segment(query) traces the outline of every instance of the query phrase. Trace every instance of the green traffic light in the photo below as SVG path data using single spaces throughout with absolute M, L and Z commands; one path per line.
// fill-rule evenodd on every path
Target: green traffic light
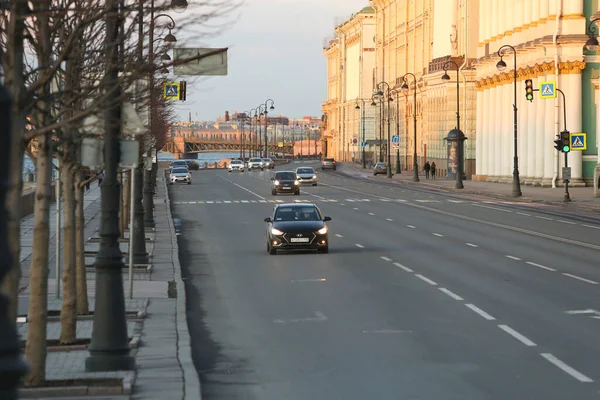
M 526 99 L 531 101 L 532 99 L 533 101 L 533 95 L 528 93 L 527 95 L 526 93 Z
M 566 145 L 564 145 L 563 148 L 563 152 L 566 153 L 570 152 L 570 146 Z

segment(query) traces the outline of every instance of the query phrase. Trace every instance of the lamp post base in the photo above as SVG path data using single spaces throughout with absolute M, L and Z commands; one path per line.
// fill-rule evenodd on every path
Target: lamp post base
M 415 164 L 414 166 L 413 175 L 413 181 L 415 182 L 419 182 L 420 180 L 418 174 L 418 165 Z
M 86 372 L 99 372 L 122 371 L 126 371 L 135 369 L 135 361 L 134 357 L 128 355 L 130 349 L 127 349 L 127 352 L 123 354 L 94 354 L 88 357 L 85 361 L 85 366 Z

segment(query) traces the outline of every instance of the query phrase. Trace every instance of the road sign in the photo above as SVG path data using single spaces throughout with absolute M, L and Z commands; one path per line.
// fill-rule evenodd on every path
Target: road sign
M 174 56 L 174 75 L 184 76 L 188 75 L 193 76 L 226 76 L 228 73 L 228 48 L 175 48 L 173 52 Z
M 178 82 L 165 82 L 163 88 L 163 95 L 165 99 L 174 100 L 178 100 L 179 98 L 179 89 L 180 87 Z
M 570 144 L 571 150 L 578 151 L 576 150 L 582 151 L 587 149 L 587 146 L 586 133 L 571 133 L 570 136 Z
M 353 144 L 357 144 L 358 142 L 358 141 L 355 137 L 353 140 Z
M 551 98 L 555 98 L 557 97 L 556 84 L 554 81 L 548 81 L 546 82 L 540 82 L 540 91 L 539 89 L 540 98 L 544 99 Z
M 571 178 L 571 167 L 563 167 L 562 170 L 562 176 L 563 180 L 570 180 Z
M 396 148 L 399 147 L 400 141 L 400 137 L 397 135 L 395 135 L 391 137 L 392 147 Z
M 284 143 L 282 142 L 278 142 L 278 145 L 276 145 L 280 148 L 284 147 Z
M 367 146 L 367 142 L 362 142 L 361 145 L 362 147 L 366 147 Z

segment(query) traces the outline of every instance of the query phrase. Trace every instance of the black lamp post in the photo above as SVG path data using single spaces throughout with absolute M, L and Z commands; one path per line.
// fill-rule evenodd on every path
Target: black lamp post
M 264 104 L 264 108 L 265 126 L 264 149 L 264 157 L 268 157 L 268 134 L 267 136 L 268 128 L 268 111 L 271 110 L 275 110 L 274 103 L 275 102 L 271 99 L 267 99 Z M 270 108 L 269 104 L 271 104 Z
M 380 116 L 379 127 L 379 162 L 383 162 L 382 149 L 382 144 L 381 146 L 382 140 L 382 125 L 383 121 L 382 112 L 382 106 L 380 102 L 379 106 L 380 110 L 379 111 Z M 376 103 L 375 95 L 373 95 L 372 98 L 371 106 L 375 107 L 378 106 L 377 101 Z
M 600 20 L 600 17 L 596 17 L 591 20 L 588 26 L 588 33 L 589 39 L 586 41 L 585 46 L 587 50 L 592 51 L 597 51 L 599 47 L 599 43 L 596 34 L 597 36 L 598 29 L 596 25 L 596 22 Z
M 101 219 L 100 234 L 101 240 L 95 263 L 96 275 L 96 291 L 92 338 L 88 348 L 90 355 L 85 362 L 86 371 L 93 372 L 124 370 L 132 370 L 135 366 L 135 360 L 130 354 L 130 348 L 126 320 L 123 281 L 122 275 L 123 261 L 118 239 L 120 235 L 119 224 L 119 184 L 117 176 L 120 154 L 121 118 L 121 93 L 119 85 L 119 68 L 117 47 L 119 34 L 119 20 L 117 0 L 107 0 L 106 5 L 106 73 L 104 79 L 105 93 L 114 93 L 105 102 L 105 126 L 104 145 L 105 177 L 101 189 Z
M 357 99 L 355 109 L 357 110 L 361 110 L 361 114 L 362 136 L 362 140 L 361 144 L 362 152 L 362 165 L 363 169 L 366 169 L 365 148 L 365 114 L 365 103 L 364 99 Z M 361 105 L 358 104 L 359 100 L 361 103 Z
M 387 96 L 387 127 L 388 133 L 386 150 L 387 156 L 387 177 L 392 179 L 391 160 L 391 127 L 390 114 L 391 116 L 390 108 L 390 104 L 393 100 L 390 92 L 391 88 L 387 82 L 383 81 L 377 85 L 378 90 L 375 94 L 376 96 L 381 98 L 382 104 L 383 102 L 384 96 Z
M 460 91 L 459 76 L 459 65 L 455 62 L 449 59 L 444 65 L 444 74 L 441 79 L 444 80 L 449 80 L 451 79 L 447 72 L 448 70 L 449 64 L 453 64 L 456 68 L 456 94 L 457 98 L 456 115 L 456 125 L 457 133 L 459 136 L 457 140 L 457 161 L 456 180 L 455 189 L 463 189 L 464 187 L 462 178 L 463 174 L 463 169 L 462 169 L 464 153 L 463 146 L 463 140 L 461 140 L 460 119 L 460 99 L 459 95 Z
M 514 93 L 513 116 L 513 133 L 514 147 L 513 170 L 513 183 L 512 194 L 514 197 L 518 197 L 522 196 L 519 174 L 518 163 L 518 120 L 517 97 L 517 51 L 512 45 L 503 45 L 498 51 L 497 53 L 500 59 L 497 64 L 497 69 L 502 72 L 506 69 L 507 65 L 503 60 L 503 57 L 508 49 L 512 49 L 514 56 L 514 68 L 513 72 L 514 84 Z
M 250 122 L 250 157 L 254 157 L 256 154 L 255 155 L 255 150 L 256 132 L 253 132 L 253 126 L 252 121 L 256 119 L 257 113 L 257 109 L 253 107 L 250 111 L 250 116 L 249 114 Z M 256 125 L 254 125 L 254 130 L 256 130 Z
M 258 154 L 257 156 L 262 158 L 263 156 L 262 139 L 262 123 L 261 119 L 264 115 L 264 106 L 262 103 L 261 105 L 257 107 L 257 122 L 259 130 L 258 137 L 257 148 L 258 146 Z M 265 131 L 265 135 L 266 137 L 266 133 Z
M 407 81 L 407 76 L 412 76 L 415 86 L 413 96 L 414 96 L 413 101 L 414 105 L 413 112 L 413 125 L 414 123 L 413 132 L 413 147 L 414 145 L 413 154 L 413 162 L 414 166 L 413 175 L 413 182 L 419 182 L 418 169 L 417 146 L 417 80 L 416 76 L 412 73 L 408 72 L 403 77 L 404 82 L 401 88 L 405 94 L 408 94 L 409 88 Z
M 396 103 L 397 108 L 396 109 L 396 116 L 395 120 L 396 124 L 396 134 L 399 140 L 397 150 L 397 154 L 396 173 L 399 174 L 401 173 L 400 154 L 400 123 L 399 119 L 400 111 L 400 99 L 399 97 L 400 91 L 395 87 L 396 92 L 397 96 Z

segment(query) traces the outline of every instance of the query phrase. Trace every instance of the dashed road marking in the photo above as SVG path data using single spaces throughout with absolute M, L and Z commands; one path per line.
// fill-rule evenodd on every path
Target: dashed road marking
M 408 228 L 415 229 L 416 227 L 412 225 L 407 225 Z
M 386 218 L 387 221 L 392 222 L 393 222 L 393 219 L 389 218 Z
M 434 236 L 440 237 L 444 237 L 444 235 L 437 233 L 433 233 Z
M 580 226 L 582 226 L 595 229 L 600 229 L 600 226 L 596 226 L 592 225 L 583 224 Z
M 576 223 L 574 222 L 562 220 L 557 220 L 557 222 L 568 224 L 572 225 L 576 225 Z
M 376 214 L 369 212 L 368 214 L 372 216 L 373 216 Z
M 342 238 L 343 236 L 340 234 L 335 234 L 336 237 Z
M 583 383 L 590 383 L 594 381 L 590 378 L 571 367 L 550 353 L 541 353 L 540 355 L 548 361 L 563 371 L 577 380 Z
M 553 220 L 552 218 L 540 216 L 535 216 L 535 218 L 546 220 Z
M 437 283 L 434 281 L 420 274 L 415 274 L 415 276 L 427 283 L 434 286 L 437 286 Z
M 474 206 L 483 208 L 490 209 L 503 212 L 511 213 L 514 211 L 498 208 L 496 207 L 486 206 L 478 204 L 473 204 Z M 491 203 L 494 204 L 496 203 Z
M 355 246 L 360 248 L 364 248 L 364 246 L 360 244 L 355 244 Z
M 487 320 L 495 320 L 495 318 L 478 307 L 473 304 L 469 304 L 471 303 L 464 305 L 482 317 Z
M 463 301 L 464 299 L 458 295 L 446 288 L 438 288 L 439 290 L 449 296 L 455 300 L 459 301 Z
M 528 261 L 527 260 L 526 264 L 530 265 L 543 269 L 554 272 L 558 271 L 557 270 L 549 267 L 547 267 L 543 265 Z
M 520 261 L 521 259 L 517 257 L 509 255 L 506 255 L 505 257 L 513 260 Z
M 383 256 L 380 257 L 380 258 L 385 261 L 391 262 L 392 260 L 390 258 Z
M 567 273 L 562 273 L 562 275 L 578 280 L 588 283 L 596 285 L 600 284 L 600 283 L 595 281 L 584 278 L 573 274 Z
M 468 243 L 465 243 L 466 245 L 472 247 L 476 248 L 479 246 L 471 243 L 466 242 Z
M 507 325 L 498 325 L 498 327 L 524 344 L 529 347 L 533 347 L 538 345 L 535 343 L 523 335 L 511 328 Z
M 530 214 L 519 212 L 516 213 L 516 214 L 524 216 L 531 216 Z
M 414 272 L 413 270 L 399 263 L 396 263 L 392 264 L 404 270 L 405 271 L 410 273 Z

